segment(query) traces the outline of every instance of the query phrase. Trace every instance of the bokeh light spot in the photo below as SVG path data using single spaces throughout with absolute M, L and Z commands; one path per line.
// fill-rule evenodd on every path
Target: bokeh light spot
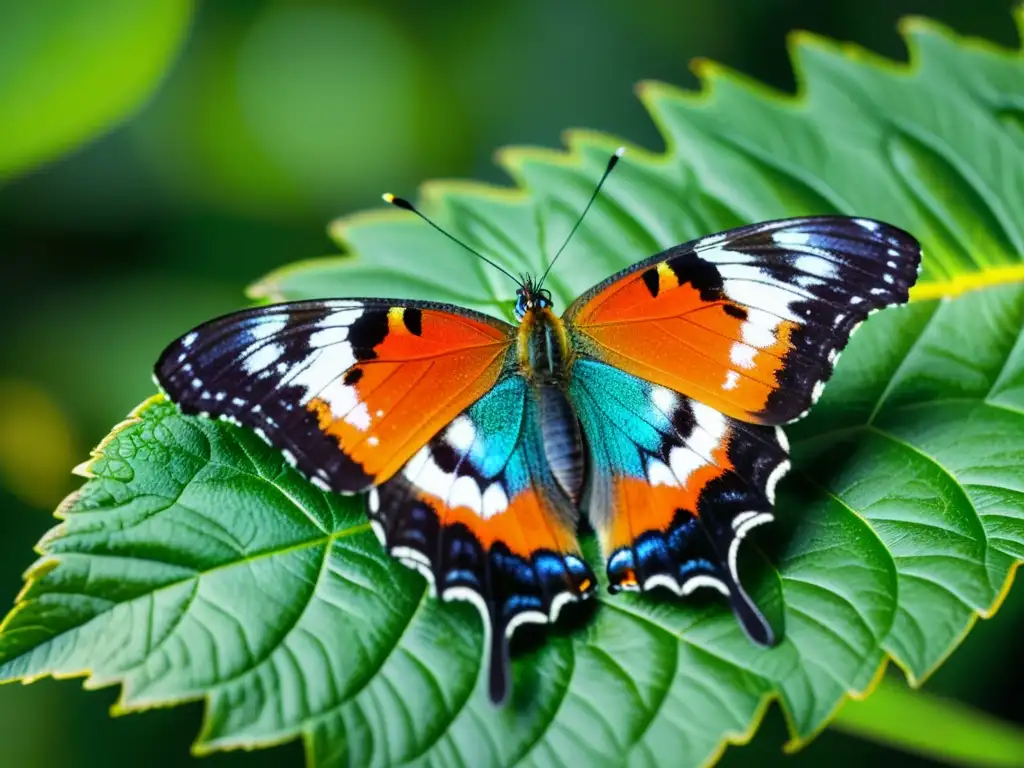
M 13 494 L 29 504 L 41 508 L 52 507 L 69 491 L 72 482 L 71 469 L 79 457 L 73 428 L 60 406 L 47 392 L 30 382 L 10 379 L 0 381 L 0 482 Z

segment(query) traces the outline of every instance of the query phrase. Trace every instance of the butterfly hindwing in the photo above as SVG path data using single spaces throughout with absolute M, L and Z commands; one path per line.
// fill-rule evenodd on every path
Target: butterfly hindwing
M 874 310 L 905 301 L 917 275 L 921 253 L 917 241 L 901 230 L 874 220 L 824 216 L 788 219 L 745 226 L 674 247 L 613 276 L 579 298 L 564 315 L 577 351 L 689 396 L 740 420 L 763 424 L 782 424 L 801 417 L 815 400 L 852 331 Z
M 470 600 L 480 609 L 487 634 L 489 689 L 493 701 L 504 701 L 508 690 L 508 643 L 515 629 L 524 622 L 552 623 L 565 603 L 590 596 L 596 579 L 582 558 L 576 538 L 577 511 L 556 482 L 544 454 L 534 393 L 521 375 L 509 375 L 426 444 L 389 480 L 369 493 L 369 508 L 376 533 L 391 554 L 424 574 L 442 599 Z
M 514 336 L 514 327 L 483 315 L 439 304 L 368 299 L 344 299 L 288 303 L 248 309 L 205 323 L 171 344 L 158 361 L 155 373 L 158 384 L 184 412 L 217 416 L 253 428 L 321 487 L 346 494 L 364 490 L 387 479 L 446 424 L 495 384 Z
M 582 359 L 575 365 L 569 389 L 587 439 L 591 475 L 587 502 L 590 516 L 602 545 L 611 590 L 647 590 L 662 585 L 683 596 L 704 585 L 727 595 L 741 623 L 752 638 L 764 644 L 773 644 L 773 632 L 742 588 L 736 564 L 739 544 L 750 529 L 771 520 L 776 484 L 789 468 L 785 438 L 778 428 L 742 423 L 690 398 L 600 362 Z

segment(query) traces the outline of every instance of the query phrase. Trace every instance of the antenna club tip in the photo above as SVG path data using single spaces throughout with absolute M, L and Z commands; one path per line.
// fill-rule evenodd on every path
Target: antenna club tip
M 625 154 L 626 150 L 626 146 L 621 146 L 616 149 L 614 153 L 613 153 L 616 158 L 621 158 Z
M 398 197 L 390 193 L 386 193 L 382 195 L 382 199 L 387 203 L 399 208 L 418 213 L 413 205 L 405 199 Z

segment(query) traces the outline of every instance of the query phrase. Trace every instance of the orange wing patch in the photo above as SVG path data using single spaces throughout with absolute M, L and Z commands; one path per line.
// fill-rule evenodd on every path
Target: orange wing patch
M 701 494 L 711 481 L 723 476 L 734 468 L 728 457 L 728 435 L 726 435 L 712 453 L 711 460 L 689 473 L 681 485 L 653 484 L 651 479 L 622 475 L 612 478 L 615 515 L 611 516 L 609 525 L 598 532 L 606 558 L 619 549 L 631 546 L 641 534 L 648 532 L 666 533 L 670 531 L 679 509 L 698 517 L 698 507 Z
M 178 339 L 164 351 L 155 371 L 159 385 L 183 411 L 217 417 L 252 428 L 317 485 L 341 493 L 360 492 L 387 479 L 437 431 L 491 388 L 498 379 L 515 336 L 515 327 L 480 314 L 438 304 L 369 299 L 343 299 L 284 303 L 249 309 L 206 322 Z
M 560 517 L 544 504 L 540 496 L 533 489 L 528 489 L 515 496 L 504 510 L 486 519 L 481 517 L 478 510 L 465 506 L 449 507 L 439 498 L 423 494 L 420 499 L 437 511 L 440 524 L 445 527 L 461 524 L 467 528 L 485 550 L 490 550 L 494 544 L 501 543 L 513 554 L 526 560 L 530 559 L 534 552 L 545 550 L 562 553 L 579 553 L 579 547 L 574 532 L 562 523 Z
M 873 310 L 906 300 L 920 261 L 920 246 L 907 233 L 880 222 L 842 217 L 805 217 L 746 226 L 678 246 L 619 273 L 579 298 L 564 317 L 575 347 L 584 355 L 609 363 L 638 376 L 693 397 L 737 419 L 760 424 L 783 424 L 800 417 L 814 402 L 853 330 Z
M 391 307 L 350 330 L 352 362 L 305 405 L 316 417 L 319 428 L 336 440 L 341 450 L 378 484 L 390 478 L 416 451 L 466 407 L 487 392 L 497 380 L 511 342 L 509 332 L 501 326 L 443 312 L 404 307 Z
M 791 336 L 796 324 L 724 299 L 708 300 L 691 283 L 679 283 L 678 277 L 665 261 L 611 289 L 608 298 L 599 296 L 571 318 L 582 348 L 600 359 L 640 377 L 691 396 L 733 417 L 747 419 L 768 407 L 770 395 L 778 388 L 778 376 L 784 366 L 784 355 L 792 348 Z M 656 280 L 657 290 L 649 289 Z

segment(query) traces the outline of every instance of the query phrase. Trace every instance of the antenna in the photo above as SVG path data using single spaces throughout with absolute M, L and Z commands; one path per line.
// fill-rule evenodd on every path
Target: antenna
M 432 227 L 446 237 L 499 271 L 521 286 L 521 281 L 500 265 L 485 256 L 440 227 L 408 201 L 402 198 L 397 197 L 390 193 L 384 193 L 381 198 L 386 202 L 396 207 L 407 210 L 417 215 Z
M 621 157 L 625 152 L 625 147 L 619 147 L 610 157 L 606 168 L 598 182 L 587 204 L 564 242 L 557 252 L 538 282 L 538 290 L 542 285 L 551 269 L 570 241 L 584 219 L 598 195 L 603 185 Z

